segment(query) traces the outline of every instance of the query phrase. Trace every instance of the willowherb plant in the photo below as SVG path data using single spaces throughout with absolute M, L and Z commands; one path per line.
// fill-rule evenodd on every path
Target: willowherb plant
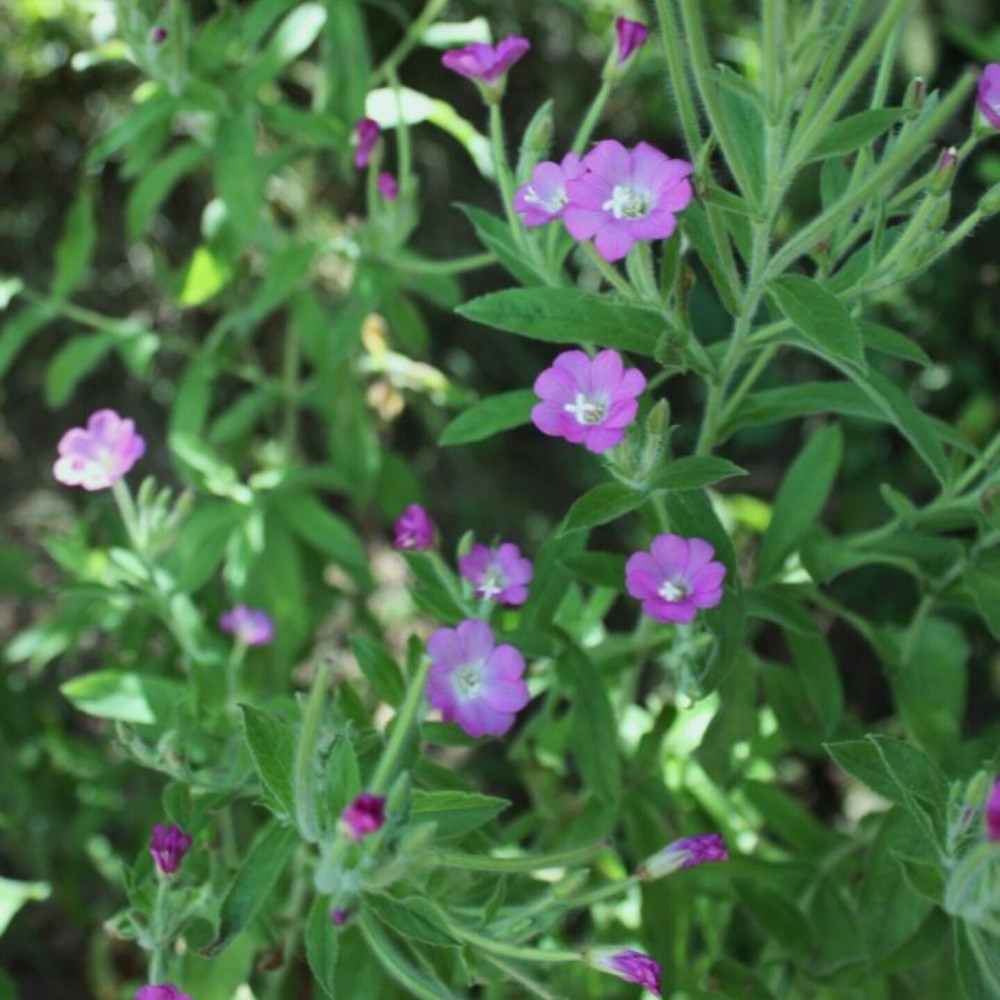
M 62 565 L 93 602 L 71 636 L 103 628 L 110 665 L 72 677 L 60 690 L 78 710 L 98 719 L 159 800 L 121 875 L 127 905 L 105 928 L 149 954 L 137 1000 L 225 1000 L 238 995 L 432 998 L 635 994 L 682 997 L 991 996 L 1000 991 L 1000 784 L 995 738 L 962 742 L 966 665 L 959 619 L 998 637 L 1000 435 L 980 451 L 912 402 L 897 373 L 927 358 L 909 338 L 881 322 L 890 295 L 943 257 L 1000 207 L 993 190 L 964 219 L 951 219 L 950 188 L 977 146 L 996 133 L 996 64 L 983 70 L 967 139 L 942 153 L 936 139 L 963 114 L 978 77 L 971 71 L 942 94 L 916 80 L 894 104 L 894 65 L 908 3 L 761 3 L 757 75 L 713 63 L 702 12 L 695 0 L 656 0 L 656 27 L 618 17 L 596 95 L 564 149 L 549 149 L 558 117 L 546 101 L 528 126 L 512 167 L 504 127 L 509 78 L 535 56 L 528 38 L 474 38 L 452 24 L 443 67 L 475 84 L 487 107 L 489 144 L 470 123 L 446 119 L 498 187 L 503 216 L 465 209 L 487 253 L 438 263 L 405 248 L 419 209 L 410 131 L 423 105 L 398 75 L 445 5 L 431 0 L 382 63 L 372 67 L 359 4 L 256 4 L 197 21 L 178 3 L 160 26 L 138 5 L 116 5 L 128 57 L 149 75 L 142 104 L 97 143 L 93 166 L 121 150 L 137 175 L 127 215 L 137 239 L 173 185 L 211 164 L 200 242 L 179 277 L 172 337 L 70 302 L 86 270 L 72 250 L 93 228 L 92 203 L 77 203 L 50 293 L 14 288 L 41 312 L 82 323 L 141 380 L 155 357 L 178 379 L 166 440 L 185 494 L 127 485 L 148 449 L 137 420 L 103 408 L 59 441 L 55 480 L 114 501 L 122 524 Z M 464 318 L 563 349 L 520 390 L 471 404 L 441 434 L 442 445 L 470 444 L 522 425 L 607 472 L 540 543 L 489 540 L 472 524 L 451 559 L 414 475 L 380 443 L 405 391 L 439 402 L 464 400 L 441 372 L 411 358 L 428 347 L 408 291 L 455 307 L 454 274 L 498 262 L 519 284 L 460 305 Z M 919 502 L 886 483 L 884 523 L 838 536 L 819 525 L 844 455 L 843 418 L 888 423 L 914 450 L 930 483 Z M 721 454 L 744 428 L 807 420 L 809 429 L 751 545 L 739 524 L 738 497 L 714 487 L 747 471 Z M 663 69 L 684 151 L 621 143 L 603 114 L 614 91 L 639 63 Z M 873 733 L 851 714 L 827 631 L 835 620 L 856 631 L 881 662 L 900 717 Z M 870 801 L 866 815 L 823 824 L 791 792 L 789 774 L 827 756 Z M 409 576 L 404 632 L 374 597 L 377 561 L 336 507 L 379 515 Z M 833 581 L 887 566 L 915 581 L 916 605 L 903 627 L 848 601 Z M 365 187 L 365 219 L 324 204 L 312 181 L 330 163 Z M 308 112 L 281 89 L 285 73 L 313 87 Z M 794 381 L 784 361 L 805 353 L 817 378 Z M 185 336 L 184 309 L 211 320 L 203 339 Z M 786 201 L 801 188 L 815 192 L 805 220 Z M 725 332 L 707 331 L 705 300 L 727 315 Z M 269 365 L 268 323 L 280 331 L 277 377 Z M 36 628 L 11 656 L 28 660 L 40 644 Z

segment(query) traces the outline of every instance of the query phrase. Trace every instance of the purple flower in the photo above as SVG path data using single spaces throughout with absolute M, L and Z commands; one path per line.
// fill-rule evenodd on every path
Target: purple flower
M 512 543 L 502 543 L 494 550 L 476 542 L 469 553 L 460 557 L 458 563 L 461 576 L 473 584 L 476 597 L 516 606 L 524 603 L 528 594 L 526 584 L 532 579 L 533 569 L 531 561 L 521 556 L 519 547 Z
M 348 835 L 355 841 L 361 841 L 364 837 L 381 829 L 385 822 L 385 797 L 365 792 L 358 795 L 348 806 L 341 815 L 341 820 Z
M 693 195 L 691 185 L 687 179 L 694 167 L 685 160 L 670 158 L 647 143 L 639 143 L 631 152 L 615 140 L 599 142 L 583 160 L 584 172 L 566 182 L 569 203 L 563 211 L 564 224 L 576 240 L 593 239 L 597 250 L 609 263 L 624 258 L 635 242 L 668 238 L 675 230 L 675 215 L 689 204 Z
M 528 39 L 517 36 L 508 36 L 500 41 L 495 47 L 484 43 L 476 43 L 444 52 L 442 62 L 445 67 L 482 85 L 489 96 L 495 100 L 499 98 L 508 70 L 531 49 Z
M 691 623 L 699 609 L 713 608 L 720 603 L 722 595 L 722 581 L 726 574 L 725 564 L 713 560 L 714 550 L 708 542 L 698 538 L 687 539 L 671 534 L 662 534 L 653 540 L 650 552 L 641 552 L 631 555 L 626 565 L 626 583 L 629 594 L 641 600 L 643 612 L 657 621 L 671 623 Z
M 583 443 L 590 452 L 604 452 L 620 443 L 627 427 L 635 418 L 638 408 L 637 398 L 646 387 L 646 378 L 637 368 L 625 369 L 620 355 L 614 349 L 600 351 L 592 360 L 585 352 L 578 350 L 564 352 L 557 356 L 552 366 L 541 373 L 534 383 L 534 391 L 541 401 L 533 407 L 531 415 L 533 423 L 544 434 L 563 438 L 575 444 Z
M 192 844 L 192 837 L 173 825 L 166 828 L 161 824 L 154 827 L 150 843 L 150 852 L 158 869 L 164 874 L 169 875 L 175 873 Z
M 397 199 L 399 186 L 395 177 L 390 172 L 380 172 L 377 179 L 377 188 L 380 195 L 388 201 L 394 201 Z
M 221 629 L 235 636 L 238 641 L 247 646 L 266 645 L 272 642 L 274 637 L 274 622 L 265 611 L 251 608 L 241 604 L 220 615 L 219 624 Z
M 355 126 L 354 135 L 354 140 L 356 147 L 354 158 L 354 164 L 356 168 L 361 169 L 367 166 L 380 135 L 381 130 L 377 122 L 367 117 L 362 117 Z
M 124 476 L 145 452 L 146 448 L 143 438 L 135 432 L 134 421 L 120 417 L 114 410 L 107 409 L 94 412 L 88 419 L 86 428 L 73 428 L 65 433 L 58 444 L 59 457 L 53 467 L 54 477 L 64 485 L 79 486 L 88 491 L 92 491 L 109 488 Z
M 619 16 L 616 20 L 615 24 L 617 35 L 617 65 L 621 66 L 638 50 L 644 45 L 649 36 L 649 28 L 644 24 Z
M 152 39 L 153 43 L 159 45 L 164 43 L 168 37 L 168 33 L 166 28 L 162 26 L 154 27 L 152 34 Z
M 660 964 L 643 953 L 635 950 L 627 949 L 599 948 L 601 949 L 590 949 L 584 953 L 584 960 L 590 965 L 598 970 L 612 974 L 628 982 L 641 985 L 657 996 L 661 996 L 660 985 L 662 972 Z
M 350 916 L 350 912 L 346 909 L 342 908 L 332 910 L 329 916 L 330 921 L 336 926 L 342 926 L 346 923 Z
M 423 551 L 433 547 L 435 530 L 434 525 L 425 509 L 417 504 L 410 504 L 396 521 L 394 527 L 395 536 L 394 547 L 398 550 Z
M 983 116 L 993 128 L 1000 129 L 1000 63 L 990 63 L 983 70 L 979 80 L 977 102 L 979 110 Z
M 994 779 L 991 791 L 987 798 L 984 812 L 987 839 L 994 843 L 1000 843 L 1000 777 Z
M 515 193 L 514 208 L 522 215 L 524 225 L 530 227 L 543 225 L 560 217 L 569 201 L 566 190 L 566 181 L 581 174 L 583 167 L 582 162 L 576 154 L 571 152 L 564 157 L 560 164 L 550 161 L 539 162 L 533 169 L 530 182 L 519 187 Z
M 493 632 L 489 625 L 480 620 L 465 620 L 454 629 L 440 628 L 428 639 L 427 648 L 432 661 L 426 691 L 430 705 L 441 710 L 445 722 L 456 722 L 469 736 L 478 737 L 485 735 L 502 736 L 513 726 L 516 713 L 528 703 L 530 696 L 523 678 L 526 663 L 520 652 L 508 643 L 496 646 Z
M 175 984 L 166 984 L 154 985 L 150 984 L 140 987 L 135 996 L 134 1000 L 193 1000 L 190 996 L 184 993 Z
M 670 844 L 638 866 L 637 874 L 640 879 L 647 880 L 656 879 L 682 869 L 706 863 L 728 860 L 729 856 L 722 837 L 718 834 L 712 833 L 680 839 Z

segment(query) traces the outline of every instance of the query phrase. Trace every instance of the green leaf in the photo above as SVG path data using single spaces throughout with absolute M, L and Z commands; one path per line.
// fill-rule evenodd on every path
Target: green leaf
M 491 796 L 455 791 L 440 791 L 428 792 L 414 789 L 411 801 L 411 820 L 422 822 L 431 821 L 437 823 L 438 837 L 449 837 L 467 833 L 487 823 L 511 804 L 508 800 Z
M 179 305 L 190 307 L 202 305 L 214 297 L 225 288 L 232 276 L 232 270 L 229 265 L 206 246 L 199 246 L 195 250 L 185 270 L 177 300 Z
M 626 557 L 622 554 L 596 551 L 567 556 L 561 563 L 579 579 L 596 586 L 620 590 L 624 589 Z
M 251 92 L 279 74 L 283 68 L 304 53 L 318 37 L 326 19 L 326 9 L 322 3 L 301 3 L 286 16 L 268 41 L 262 53 L 245 71 L 244 82 Z
M 838 843 L 839 836 L 823 825 L 798 801 L 777 785 L 755 781 L 745 781 L 743 791 L 761 815 L 767 828 L 775 832 L 780 839 L 802 855 L 811 858 L 818 858 L 825 854 Z
M 811 530 L 827 503 L 842 456 L 843 438 L 838 425 L 830 425 L 811 436 L 787 472 L 777 495 L 770 524 L 762 539 L 757 562 L 756 575 L 758 580 L 766 580 L 779 571 L 785 559 Z
M 619 350 L 653 356 L 659 336 L 666 329 L 662 316 L 653 310 L 623 302 L 609 295 L 601 295 L 568 288 L 529 288 L 500 291 L 474 299 L 457 310 L 462 315 L 483 324 L 542 341 L 564 344 L 590 343 Z
M 675 460 L 664 466 L 656 473 L 651 484 L 651 489 L 674 490 L 686 490 L 706 487 L 724 479 L 747 474 L 746 470 L 727 460 L 710 456 L 692 456 Z
M 296 829 L 280 825 L 275 819 L 260 830 L 221 903 L 219 932 L 215 940 L 204 952 L 210 957 L 218 954 L 240 933 L 250 925 L 267 902 L 290 860 L 299 841 Z
M 724 958 L 715 962 L 709 971 L 708 978 L 714 989 L 722 991 L 715 996 L 724 996 L 730 1000 L 774 1000 L 774 994 L 765 986 L 751 969 L 731 959 Z
M 1000 553 L 994 550 L 985 552 L 967 567 L 964 579 L 965 586 L 970 594 L 981 617 L 994 637 L 1000 641 Z
M 544 279 L 525 261 L 505 221 L 479 208 L 459 203 L 458 208 L 463 212 L 473 225 L 476 235 L 485 248 L 493 253 L 501 265 L 524 286 L 538 286 L 546 284 Z
M 748 396 L 723 428 L 719 440 L 724 440 L 741 428 L 782 422 L 813 414 L 833 413 L 886 422 L 890 420 L 881 407 L 872 402 L 869 396 L 853 383 L 842 381 L 815 381 L 775 389 L 758 391 Z
M 381 921 L 405 939 L 441 947 L 456 947 L 460 944 L 447 929 L 447 925 L 435 905 L 425 898 L 413 896 L 400 900 L 388 895 L 379 893 L 365 893 L 364 905 Z
M 576 500 L 568 512 L 559 533 L 564 534 L 610 522 L 639 507 L 646 500 L 647 495 L 621 483 L 614 482 L 602 484 L 593 488 Z
M 284 721 L 276 715 L 248 704 L 241 704 L 245 739 L 261 781 L 287 817 L 295 817 L 294 786 L 294 773 L 296 749 L 296 736 Z
M 330 1000 L 338 1000 L 335 987 L 340 935 L 330 921 L 330 899 L 325 896 L 317 896 L 312 903 L 306 925 L 305 936 L 305 946 L 307 962 L 314 979 Z
M 756 92 L 749 89 L 744 80 L 728 68 L 720 66 L 714 75 L 718 85 L 718 97 L 719 107 L 727 129 L 733 140 L 733 148 L 726 150 L 727 158 L 737 158 L 737 162 L 729 164 L 733 173 L 740 181 L 743 193 L 753 206 L 759 206 L 762 202 L 767 179 L 764 148 L 765 122 Z
M 92 190 L 84 186 L 68 212 L 63 233 L 56 248 L 55 259 L 55 270 L 51 287 L 51 293 L 54 299 L 65 298 L 79 287 L 84 278 L 95 248 L 97 233 Z
M 380 643 L 363 635 L 351 639 L 351 648 L 363 673 L 380 699 L 395 707 L 400 705 L 405 695 L 405 684 L 402 673 L 392 656 Z
M 497 434 L 528 423 L 532 407 L 539 401 L 533 390 L 517 390 L 487 398 L 473 405 L 449 423 L 442 433 L 438 443 L 443 446 L 465 444 L 483 440 Z
M 876 108 L 854 114 L 836 122 L 824 131 L 823 136 L 810 153 L 809 160 L 816 160 L 850 153 L 857 149 L 870 143 L 885 132 L 903 116 L 902 108 Z
M 91 170 L 156 126 L 173 116 L 182 107 L 182 100 L 171 95 L 164 88 L 156 91 L 125 117 L 117 119 L 112 127 L 89 149 L 86 159 L 86 168 Z
M 115 346 L 115 337 L 108 333 L 98 332 L 75 338 L 67 343 L 58 351 L 46 370 L 44 388 L 46 403 L 52 407 L 61 407 L 68 402 L 78 384 L 92 372 Z
M 155 214 L 172 190 L 184 175 L 190 172 L 207 157 L 207 150 L 197 143 L 189 142 L 177 146 L 145 172 L 132 189 L 126 207 L 126 217 L 128 236 L 135 240 L 148 230 Z
M 842 679 L 835 659 L 824 637 L 815 629 L 809 634 L 786 632 L 786 638 L 808 698 L 822 723 L 824 736 L 832 735 L 839 726 L 843 715 L 844 695 Z
M 782 895 L 758 882 L 740 878 L 733 881 L 736 892 L 748 915 L 768 937 L 773 939 L 794 955 L 804 954 L 811 946 L 808 922 L 801 910 Z
M 250 239 L 257 230 L 264 185 L 264 170 L 257 154 L 256 119 L 248 109 L 225 115 L 219 119 L 213 149 L 213 176 L 218 194 L 226 209 L 226 221 L 231 223 L 242 237 Z
M 913 362 L 925 368 L 933 367 L 933 361 L 912 339 L 892 329 L 873 322 L 861 322 L 860 327 L 866 346 L 871 349 L 890 356 Z
M 43 901 L 49 898 L 51 891 L 50 884 L 43 882 L 37 882 L 17 881 L 0 877 L 0 937 L 4 932 L 17 912 L 27 903 L 33 901 Z
M 39 303 L 30 305 L 23 309 L 14 318 L 0 326 L 0 378 L 4 377 L 20 353 L 30 340 L 34 333 L 56 317 L 56 310 L 48 303 Z
M 866 365 L 860 329 L 841 301 L 818 282 L 800 275 L 786 275 L 770 283 L 768 288 L 781 311 L 805 338 L 825 357 L 842 361 L 855 368 L 865 371 Z
M 113 670 L 101 670 L 76 677 L 60 685 L 60 692 L 82 712 L 95 717 L 135 724 L 165 724 L 171 721 L 187 698 L 185 686 L 176 680 Z
M 352 527 L 348 523 L 328 509 L 310 493 L 281 493 L 274 498 L 274 503 L 284 522 L 291 531 L 314 548 L 342 566 L 355 577 L 360 585 L 367 587 L 370 582 L 367 554 L 363 544 Z

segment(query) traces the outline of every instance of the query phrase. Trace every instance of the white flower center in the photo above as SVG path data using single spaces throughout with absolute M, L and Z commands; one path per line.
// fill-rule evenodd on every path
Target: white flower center
M 559 189 L 547 200 L 540 196 L 533 186 L 529 186 L 524 199 L 529 203 L 539 205 L 546 211 L 552 213 L 560 211 L 568 204 L 569 200 L 567 195 L 564 189 Z
M 478 586 L 478 590 L 482 598 L 491 599 L 505 589 L 507 584 L 506 578 L 503 572 L 497 566 L 490 566 L 484 574 Z
M 455 672 L 454 683 L 459 697 L 464 700 L 474 698 L 479 694 L 482 687 L 482 676 L 478 665 L 466 665 Z
M 579 424 L 591 426 L 600 424 L 606 418 L 608 410 L 608 404 L 606 399 L 599 397 L 590 397 L 578 392 L 573 403 L 564 404 L 564 411 L 571 414 Z
M 674 580 L 666 580 L 659 589 L 658 593 L 664 600 L 670 603 L 676 603 L 685 599 L 689 593 L 689 588 L 684 583 Z
M 636 219 L 645 216 L 651 208 L 651 200 L 648 192 L 641 192 L 631 187 L 617 184 L 613 189 L 611 198 L 604 202 L 602 206 L 602 211 L 610 211 L 616 219 Z

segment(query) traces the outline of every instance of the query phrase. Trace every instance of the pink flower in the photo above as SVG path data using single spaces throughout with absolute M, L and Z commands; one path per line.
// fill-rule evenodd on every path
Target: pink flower
M 159 45 L 164 43 L 168 37 L 168 33 L 166 28 L 162 26 L 158 26 L 152 30 L 152 39 L 153 43 Z
M 336 926 L 344 926 L 350 917 L 350 913 L 347 909 L 341 908 L 337 908 L 330 912 L 329 917 L 330 921 Z
M 530 41 L 520 36 L 507 36 L 494 47 L 483 43 L 475 43 L 445 52 L 442 57 L 442 62 L 445 67 L 482 85 L 485 92 L 493 100 L 498 99 L 502 91 L 506 75 L 510 68 L 530 50 Z
M 592 360 L 585 352 L 578 350 L 564 352 L 557 356 L 552 366 L 541 373 L 534 383 L 534 391 L 541 401 L 533 407 L 531 415 L 533 423 L 544 434 L 563 438 L 575 444 L 583 443 L 590 452 L 598 453 L 606 451 L 620 443 L 627 427 L 635 418 L 638 408 L 637 398 L 646 387 L 646 378 L 637 368 L 625 369 L 620 355 L 614 349 L 600 351 Z
M 222 614 L 219 619 L 219 625 L 221 629 L 235 636 L 237 640 L 247 646 L 268 645 L 274 640 L 274 622 L 264 610 L 253 609 L 241 604 Z
M 1000 129 L 1000 63 L 990 63 L 983 70 L 979 80 L 977 99 L 978 108 L 982 115 L 993 128 Z
M 628 982 L 641 985 L 657 996 L 661 995 L 660 985 L 662 972 L 660 964 L 643 953 L 635 950 L 627 949 L 599 948 L 601 949 L 590 949 L 584 953 L 584 960 L 590 965 L 598 970 L 612 974 Z
M 367 117 L 363 117 L 356 123 L 353 137 L 356 148 L 354 158 L 354 164 L 356 168 L 361 169 L 367 166 L 379 138 L 381 130 L 377 122 Z
M 726 861 L 729 856 L 722 837 L 718 834 L 710 833 L 677 840 L 664 848 L 641 864 L 637 870 L 638 878 L 645 880 L 657 879 L 678 870 L 710 862 Z
M 135 995 L 134 1000 L 193 1000 L 190 996 L 184 993 L 175 984 L 166 984 L 154 985 L 150 984 L 141 987 Z
M 621 66 L 637 51 L 644 45 L 649 36 L 649 28 L 644 24 L 619 16 L 616 20 L 615 24 L 617 35 L 617 65 Z
M 484 735 L 502 736 L 513 726 L 516 713 L 528 703 L 530 696 L 523 678 L 526 663 L 518 649 L 506 644 L 496 646 L 493 632 L 489 625 L 479 620 L 465 620 L 454 629 L 440 628 L 429 638 L 427 648 L 432 661 L 426 691 L 430 705 L 441 710 L 445 722 L 456 722 L 470 736 L 477 738 Z
M 417 504 L 410 504 L 396 521 L 394 527 L 395 537 L 394 546 L 397 550 L 420 551 L 425 551 L 433 546 L 435 530 L 434 525 L 424 508 Z
M 192 844 L 192 837 L 173 825 L 166 829 L 161 823 L 154 828 L 150 844 L 150 852 L 158 869 L 165 874 L 173 874 L 178 868 Z
M 550 160 L 539 163 L 533 169 L 530 182 L 519 187 L 515 193 L 514 208 L 522 215 L 525 226 L 531 227 L 543 225 L 560 217 L 569 201 L 566 190 L 566 183 L 569 178 L 575 177 L 584 170 L 580 158 L 572 152 L 565 155 L 560 165 Z
M 469 553 L 460 557 L 458 563 L 461 576 L 473 584 L 476 597 L 516 606 L 524 603 L 528 593 L 526 585 L 533 577 L 533 568 L 530 560 L 521 556 L 518 546 L 512 543 L 502 543 L 494 550 L 476 542 Z
M 714 550 L 708 542 L 698 538 L 687 539 L 671 534 L 662 534 L 653 540 L 650 552 L 641 552 L 631 555 L 626 565 L 626 583 L 629 594 L 641 600 L 643 612 L 658 621 L 669 623 L 691 623 L 698 610 L 716 607 L 722 599 L 722 582 L 727 570 L 724 564 L 713 560 Z
M 385 797 L 363 792 L 356 797 L 348 806 L 341 815 L 341 820 L 348 835 L 354 840 L 360 842 L 364 837 L 381 829 L 385 822 Z
M 377 181 L 377 188 L 380 195 L 388 201 L 396 201 L 398 194 L 398 183 L 395 177 L 389 172 L 380 172 Z
M 1000 776 L 994 780 L 991 791 L 987 799 L 984 814 L 987 840 L 994 843 L 1000 843 Z
M 134 421 L 120 417 L 114 410 L 106 409 L 93 413 L 88 419 L 86 429 L 74 428 L 65 433 L 58 444 L 59 456 L 53 470 L 55 478 L 64 485 L 79 486 L 88 491 L 92 491 L 109 488 L 124 476 L 145 452 L 145 441 L 135 431 Z
M 605 260 L 612 262 L 624 258 L 635 242 L 668 238 L 675 230 L 675 215 L 689 204 L 693 195 L 691 185 L 687 179 L 694 167 L 685 160 L 670 158 L 647 143 L 639 143 L 631 152 L 615 140 L 599 142 L 583 160 L 584 172 L 566 182 L 569 203 L 563 211 L 563 221 L 571 234 L 576 240 L 593 239 L 597 250 Z

